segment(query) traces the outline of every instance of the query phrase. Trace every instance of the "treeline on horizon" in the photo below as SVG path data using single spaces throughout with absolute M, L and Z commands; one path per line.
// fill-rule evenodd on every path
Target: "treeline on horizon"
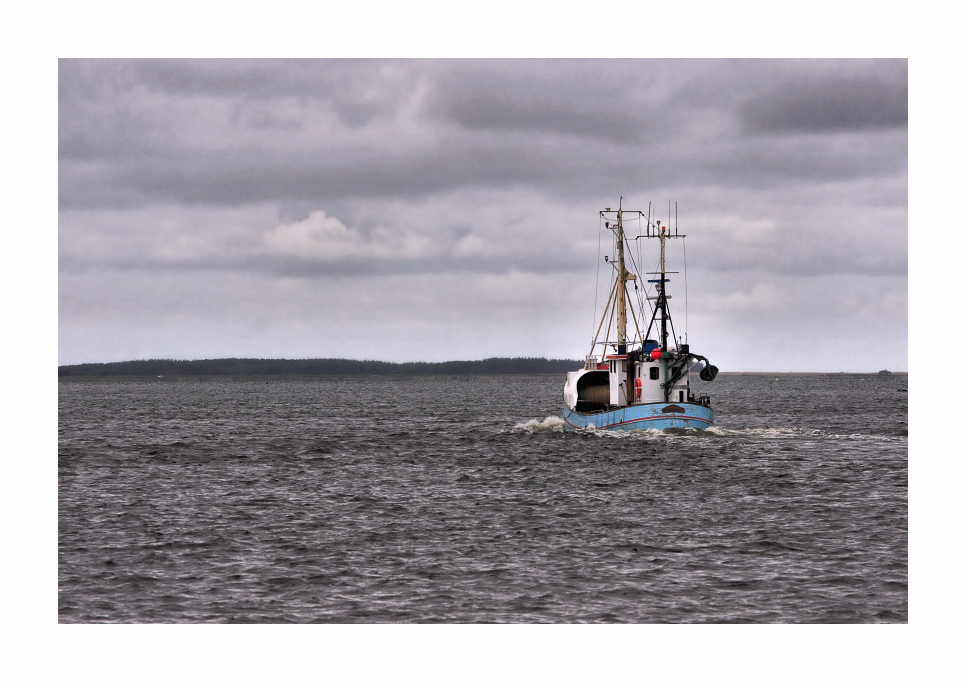
M 158 359 L 103 363 L 90 363 L 58 366 L 59 377 L 128 376 L 198 377 L 203 376 L 417 376 L 452 375 L 560 374 L 583 368 L 583 361 L 539 358 L 493 358 L 472 361 L 422 362 L 396 363 L 372 360 L 326 359 L 245 359 L 230 358 L 202 360 L 170 360 Z

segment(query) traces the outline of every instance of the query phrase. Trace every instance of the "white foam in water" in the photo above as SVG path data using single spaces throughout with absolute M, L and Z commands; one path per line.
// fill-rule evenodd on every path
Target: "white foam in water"
M 723 436 L 755 436 L 763 438 L 775 439 L 790 438 L 799 438 L 803 436 L 817 436 L 824 435 L 823 432 L 813 429 L 773 427 L 771 428 L 757 428 L 735 429 L 724 428 L 716 426 L 709 426 L 706 431 Z
M 770 439 L 792 439 L 805 437 L 856 440 L 895 440 L 895 436 L 879 436 L 850 434 L 842 435 L 830 434 L 821 430 L 796 427 L 784 427 L 733 429 L 716 426 L 710 426 L 705 429 L 676 429 L 671 432 L 657 429 L 622 430 L 596 429 L 592 424 L 579 432 L 599 437 L 624 438 L 642 438 L 646 439 L 682 437 L 697 437 L 709 435 L 722 436 L 754 437 Z M 532 419 L 515 425 L 512 431 L 534 433 L 542 431 L 563 431 L 565 423 L 561 417 L 549 416 L 542 420 Z
M 548 416 L 542 421 L 536 419 L 532 419 L 526 422 L 515 424 L 514 431 L 525 431 L 534 432 L 546 430 L 559 431 L 563 431 L 564 425 L 564 421 L 561 417 L 553 416 Z
M 703 430 L 699 429 L 683 428 L 677 428 L 672 430 L 652 429 L 654 428 L 643 429 L 621 430 L 617 429 L 601 430 L 594 429 L 593 427 L 588 427 L 582 431 L 599 437 L 616 438 L 626 438 L 650 440 L 682 438 L 691 438 L 703 435 Z

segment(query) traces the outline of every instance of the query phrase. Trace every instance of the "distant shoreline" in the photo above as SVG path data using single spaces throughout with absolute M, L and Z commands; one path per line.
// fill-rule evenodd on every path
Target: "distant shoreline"
M 211 380 L 277 380 L 349 378 L 414 378 L 536 376 L 559 375 L 582 368 L 583 360 L 532 358 L 491 358 L 483 360 L 465 361 L 396 363 L 368 360 L 326 359 L 286 360 L 229 358 L 208 360 L 140 360 L 123 362 L 64 365 L 58 367 L 58 379 L 84 381 L 99 380 L 188 379 Z M 812 372 L 722 371 L 720 375 L 728 376 L 753 375 L 801 376 L 855 375 L 878 376 L 880 372 Z M 891 375 L 908 375 L 903 371 L 894 371 Z
M 327 380 L 370 380 L 375 379 L 397 381 L 447 379 L 479 379 L 484 380 L 510 377 L 517 378 L 544 378 L 560 375 L 551 373 L 531 374 L 518 373 L 514 374 L 440 374 L 406 375 L 402 374 L 386 375 L 371 374 L 367 375 L 302 375 L 290 374 L 268 375 L 197 375 L 187 376 L 115 375 L 91 375 L 59 376 L 59 381 L 63 383 L 116 382 L 143 382 L 147 381 L 162 382 L 243 382 L 247 381 L 256 382 L 318 381 Z
M 472 361 L 422 362 L 396 363 L 371 360 L 327 359 L 302 359 L 294 360 L 278 359 L 229 358 L 205 360 L 142 360 L 107 363 L 91 363 L 58 366 L 58 376 L 62 379 L 120 378 L 204 378 L 256 378 L 275 377 L 298 378 L 329 377 L 381 377 L 542 375 L 564 374 L 583 367 L 583 360 L 532 358 L 493 358 Z

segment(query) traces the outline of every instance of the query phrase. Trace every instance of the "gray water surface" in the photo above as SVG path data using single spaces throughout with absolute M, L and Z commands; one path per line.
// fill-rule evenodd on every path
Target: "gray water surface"
M 907 622 L 907 375 L 723 375 L 698 389 L 712 394 L 717 424 L 707 432 L 563 433 L 560 417 L 564 377 L 255 381 L 60 382 L 59 389 L 59 622 L 623 622 Z

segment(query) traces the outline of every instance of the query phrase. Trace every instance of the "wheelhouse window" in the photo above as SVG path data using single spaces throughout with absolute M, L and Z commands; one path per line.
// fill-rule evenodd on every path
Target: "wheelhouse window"
M 660 372 L 658 367 L 651 367 L 650 370 L 650 379 L 653 380 L 658 380 Z

